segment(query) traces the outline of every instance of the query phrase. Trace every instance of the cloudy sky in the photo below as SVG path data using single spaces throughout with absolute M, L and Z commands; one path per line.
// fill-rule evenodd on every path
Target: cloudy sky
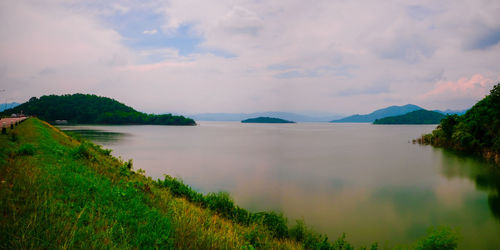
M 0 102 L 11 101 L 23 102 L 31 97 L 49 94 L 88 93 L 111 97 L 145 112 L 175 112 L 180 113 L 282 111 L 326 113 L 366 113 L 385 106 L 412 103 L 430 109 L 464 109 L 481 99 L 500 78 L 500 0 L 394 1 L 297 0 L 277 1 L 202 0 L 140 1 L 28 1 L 0 1 L 0 90 Z

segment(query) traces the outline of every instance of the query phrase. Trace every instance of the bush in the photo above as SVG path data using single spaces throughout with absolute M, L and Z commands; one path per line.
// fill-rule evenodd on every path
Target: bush
M 88 147 L 85 143 L 81 143 L 79 146 L 74 149 L 73 148 L 72 154 L 74 158 L 79 159 L 83 158 L 84 159 L 90 159 L 92 155 L 88 148 Z
M 133 163 L 132 159 L 129 159 L 128 161 L 123 164 L 120 168 L 120 175 L 125 176 L 130 176 L 130 175 L 132 172 Z
M 31 144 L 24 144 L 18 149 L 17 154 L 18 155 L 23 155 L 30 156 L 35 154 L 35 147 Z
M 209 209 L 215 211 L 225 217 L 230 219 L 234 217 L 235 207 L 233 200 L 227 192 L 221 192 L 217 193 L 209 193 L 205 198 L 207 206 Z
M 263 218 L 263 224 L 270 230 L 274 237 L 279 238 L 283 238 L 288 237 L 288 231 L 287 220 L 283 215 L 282 213 L 277 213 L 273 211 L 269 212 L 263 212 L 259 213 Z
M 429 229 L 428 235 L 424 238 L 418 241 L 415 248 L 420 250 L 439 250 L 456 249 L 458 245 L 459 236 L 458 232 L 455 231 L 448 227 L 439 227 L 437 228 L 433 228 Z

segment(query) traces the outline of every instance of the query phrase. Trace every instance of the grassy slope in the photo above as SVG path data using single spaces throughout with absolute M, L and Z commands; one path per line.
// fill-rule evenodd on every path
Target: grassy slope
M 197 203 L 172 195 L 180 190 L 191 190 L 188 186 L 179 185 L 175 180 L 166 179 L 162 182 L 153 180 L 130 170 L 131 164 L 109 156 L 109 151 L 87 142 L 79 142 L 39 119 L 30 118 L 5 135 L 0 133 L 0 249 L 51 248 L 167 248 L 190 249 L 251 249 L 255 247 L 270 249 L 352 249 L 343 236 L 332 243 L 325 237 L 311 231 L 301 222 L 287 231 L 288 237 L 276 238 L 276 231 L 269 231 L 264 222 L 253 222 L 245 226 L 220 216 L 210 208 L 211 204 L 206 208 Z M 456 247 L 457 235 L 445 228 L 429 232 L 429 236 L 409 248 L 426 249 L 452 249 Z M 178 185 L 176 191 L 170 189 L 172 184 Z M 192 192 L 186 192 L 191 196 L 200 197 Z M 210 200 L 210 193 L 203 201 Z M 371 249 L 377 249 L 376 243 Z
M 156 186 L 154 181 L 139 174 L 132 172 L 126 168 L 127 164 L 113 157 L 108 157 L 107 152 L 91 144 L 80 146 L 79 142 L 67 136 L 39 119 L 29 119 L 14 129 L 18 136 L 17 140 L 13 142 L 10 135 L 0 135 L 0 167 L 0 207 L 1 211 L 0 224 L 0 249 L 31 248 L 98 248 L 108 247 L 115 248 L 172 248 L 239 248 L 248 245 L 248 235 L 258 234 L 258 242 L 264 248 L 300 248 L 297 244 L 288 240 L 277 240 L 271 237 L 261 225 L 254 224 L 246 227 L 233 223 L 182 199 L 173 197 L 167 189 Z M 28 150 L 24 150 L 27 144 L 34 145 L 35 153 L 31 156 Z

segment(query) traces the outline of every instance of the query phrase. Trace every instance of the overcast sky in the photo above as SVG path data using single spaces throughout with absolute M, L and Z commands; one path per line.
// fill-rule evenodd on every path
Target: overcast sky
M 411 103 L 430 109 L 466 109 L 486 95 L 491 87 L 500 80 L 500 0 L 401 1 L 289 0 L 285 1 L 193 0 L 151 1 L 31 1 L 0 1 L 0 90 L 0 102 L 11 101 L 23 102 L 34 96 L 50 94 L 90 93 L 114 98 L 141 111 L 158 113 L 171 112 L 181 113 L 281 111 L 331 113 L 367 113 L 386 106 Z

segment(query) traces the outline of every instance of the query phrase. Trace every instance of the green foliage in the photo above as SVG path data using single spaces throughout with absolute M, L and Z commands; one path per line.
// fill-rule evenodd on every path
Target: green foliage
M 73 149 L 72 154 L 74 158 L 79 159 L 91 159 L 92 155 L 90 151 L 89 152 L 89 147 L 87 143 L 81 143 L 80 145 Z
M 66 120 L 70 123 L 83 124 L 140 124 L 163 125 L 195 125 L 194 120 L 181 116 L 174 116 L 170 114 L 158 115 L 142 113 L 113 99 L 94 95 L 84 94 L 74 94 L 72 95 L 63 95 L 59 96 L 55 95 L 43 96 L 39 98 L 33 97 L 27 102 L 13 108 L 3 111 L 0 115 L 9 115 L 13 113 L 18 113 L 22 111 L 26 114 L 36 116 L 46 121 L 53 122 L 56 120 Z
M 403 115 L 386 117 L 385 118 L 377 119 L 372 124 L 438 124 L 446 116 L 442 114 L 434 111 L 430 111 L 422 109 L 420 110 L 413 111 Z
M 450 139 L 454 131 L 455 126 L 458 124 L 459 117 L 456 114 L 454 115 L 445 116 L 447 117 L 441 121 L 440 126 L 443 132 L 445 137 L 448 139 Z
M 130 176 L 132 173 L 133 164 L 133 160 L 131 159 L 127 160 L 129 161 L 123 163 L 123 164 L 120 168 L 120 175 L 123 176 Z
M 282 213 L 277 213 L 273 211 L 269 212 L 262 212 L 257 214 L 257 217 L 262 217 L 263 219 L 263 223 L 270 231 L 274 237 L 279 238 L 283 238 L 288 237 L 288 231 L 287 220 Z
M 426 237 L 418 241 L 417 241 L 415 249 L 422 250 L 443 250 L 456 249 L 458 245 L 459 233 L 447 227 L 439 227 L 437 228 L 431 228 L 428 233 Z
M 31 144 L 27 143 L 22 145 L 21 146 L 17 151 L 17 155 L 26 156 L 30 156 L 34 155 L 36 150 L 34 146 Z
M 500 155 L 500 84 L 496 84 L 488 95 L 477 103 L 462 116 L 452 115 L 443 119 L 437 129 L 433 131 L 431 135 L 424 136 L 424 143 L 429 143 L 434 145 L 446 147 L 461 151 L 486 155 L 492 157 Z

